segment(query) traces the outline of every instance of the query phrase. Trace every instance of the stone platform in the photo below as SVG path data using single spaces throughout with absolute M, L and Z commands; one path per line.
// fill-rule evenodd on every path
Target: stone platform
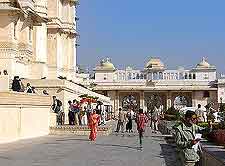
M 59 135 L 72 134 L 80 136 L 86 136 L 90 134 L 90 128 L 87 126 L 77 126 L 65 125 L 61 125 L 63 126 L 50 127 L 50 135 Z M 105 126 L 99 126 L 98 129 L 98 135 L 103 136 L 107 136 L 111 134 L 112 132 L 112 124 L 109 124 Z

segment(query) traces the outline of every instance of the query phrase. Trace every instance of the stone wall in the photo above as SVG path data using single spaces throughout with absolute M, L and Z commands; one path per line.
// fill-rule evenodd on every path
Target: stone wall
M 49 96 L 42 96 L 30 94 L 11 92 L 0 92 L 0 143 L 15 141 L 21 139 L 37 137 L 42 136 L 49 134 L 50 114 L 50 105 L 51 101 Z

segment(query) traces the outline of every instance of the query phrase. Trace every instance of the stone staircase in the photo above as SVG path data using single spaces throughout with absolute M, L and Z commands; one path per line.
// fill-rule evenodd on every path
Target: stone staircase
M 87 126 L 81 126 L 65 125 L 59 125 L 61 126 L 50 127 L 50 135 L 59 135 L 72 134 L 82 136 L 88 136 L 90 133 L 90 128 Z M 112 122 L 108 122 L 108 124 L 104 126 L 98 126 L 98 135 L 101 136 L 107 136 L 111 134 L 113 130 L 113 126 Z

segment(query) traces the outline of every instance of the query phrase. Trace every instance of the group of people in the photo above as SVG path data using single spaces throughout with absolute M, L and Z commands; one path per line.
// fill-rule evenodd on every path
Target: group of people
M 198 122 L 204 122 L 213 121 L 218 122 L 219 120 L 218 116 L 215 115 L 217 115 L 216 113 L 217 111 L 210 107 L 206 107 L 206 111 L 203 110 L 200 103 L 199 105 L 198 103 L 198 107 L 195 111 L 195 112 L 198 117 Z
M 32 87 L 30 83 L 27 83 L 26 88 L 24 85 L 21 80 L 19 76 L 15 76 L 12 83 L 12 90 L 16 92 L 20 92 L 31 93 L 36 93 L 35 88 L 33 85 Z M 47 91 L 45 90 L 44 89 L 42 93 L 45 95 L 49 95 Z
M 133 132 L 132 127 L 133 119 L 137 124 L 137 130 L 139 134 L 140 146 L 142 149 L 142 142 L 143 134 L 145 130 L 146 124 L 148 123 L 149 119 L 147 115 L 145 113 L 144 115 L 143 109 L 139 109 L 138 113 L 135 113 L 132 109 L 128 109 L 128 111 L 123 111 L 122 108 L 119 108 L 118 121 L 117 125 L 116 132 L 119 132 L 121 130 L 122 133 L 124 133 L 124 126 L 126 122 L 126 132 Z
M 121 129 L 122 134 L 124 131 L 124 127 L 126 123 L 126 132 L 133 132 L 132 127 L 133 127 L 132 123 L 133 125 L 133 120 L 134 120 L 136 115 L 135 114 L 133 110 L 132 109 L 128 109 L 128 111 L 123 111 L 122 108 L 119 108 L 118 120 L 117 127 L 115 132 L 119 132 Z
M 122 134 L 124 131 L 124 127 L 126 123 L 126 132 L 133 132 L 132 127 L 132 121 L 136 119 L 136 111 L 135 113 L 132 109 L 128 109 L 128 111 L 122 110 L 122 108 L 119 108 L 118 121 L 117 125 L 116 132 L 119 132 L 121 130 Z M 146 117 L 149 119 L 150 123 L 149 123 L 151 128 L 153 129 L 152 131 L 153 133 L 157 133 L 159 129 L 158 127 L 160 118 L 162 111 L 162 107 L 160 106 L 155 106 L 154 109 L 149 111 L 145 112 Z
M 69 120 L 69 124 L 72 125 L 79 125 L 86 126 L 88 125 L 88 121 L 90 118 L 91 113 L 95 111 L 98 116 L 99 114 L 99 118 L 98 125 L 106 125 L 106 110 L 102 109 L 99 109 L 97 105 L 95 109 L 94 109 L 89 105 L 82 107 L 81 106 L 77 100 L 73 100 L 73 102 L 69 101 L 68 100 L 69 108 L 68 114 Z
M 8 75 L 8 71 L 6 70 L 2 70 L 4 71 L 0 71 L 0 75 Z
M 85 107 L 82 109 L 79 104 L 76 100 L 73 100 L 73 103 L 72 101 L 68 101 L 69 107 L 68 113 L 69 121 L 69 125 L 87 125 L 88 123 L 88 119 L 90 115 L 91 109 L 87 109 L 87 107 Z

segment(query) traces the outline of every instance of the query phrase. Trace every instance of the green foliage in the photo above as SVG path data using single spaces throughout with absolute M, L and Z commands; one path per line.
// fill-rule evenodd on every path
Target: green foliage
M 174 107 L 173 105 L 172 107 L 171 107 L 165 112 L 164 119 L 167 120 L 171 121 L 180 120 L 181 116 L 181 115 Z

